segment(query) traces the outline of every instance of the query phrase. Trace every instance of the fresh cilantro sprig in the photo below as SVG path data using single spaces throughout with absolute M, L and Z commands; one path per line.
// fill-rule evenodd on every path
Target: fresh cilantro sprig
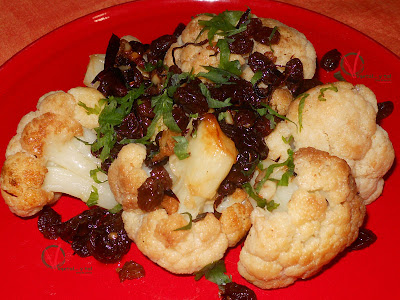
M 195 279 L 196 281 L 200 280 L 203 276 L 208 280 L 220 286 L 224 285 L 228 283 L 232 282 L 232 278 L 224 273 L 226 273 L 226 268 L 225 264 L 223 260 L 219 260 L 205 266 L 199 271 L 195 273 Z
M 90 207 L 98 204 L 99 196 L 98 189 L 94 186 L 92 186 L 92 190 L 86 203 L 88 207 L 89 206 Z
M 189 216 L 189 223 L 186 225 L 182 227 L 176 229 L 173 231 L 189 230 L 192 228 L 192 215 L 190 213 L 186 212 L 185 212 L 181 214 L 185 214 Z
M 199 25 L 203 26 L 203 28 L 199 34 L 199 36 L 208 29 L 208 39 L 211 46 L 213 39 L 216 34 L 226 37 L 228 37 L 244 31 L 245 31 L 247 27 L 248 21 L 243 23 L 237 28 L 236 28 L 239 21 L 243 13 L 244 12 L 238 11 L 229 11 L 227 10 L 217 15 L 206 14 L 213 17 L 209 20 L 199 20 Z
M 257 207 L 258 206 L 262 208 L 266 207 L 268 211 L 272 212 L 274 210 L 279 207 L 279 203 L 277 203 L 273 200 L 268 201 L 264 198 L 260 196 L 259 195 L 257 192 L 255 192 L 253 188 L 249 182 L 242 184 L 242 187 L 250 197 L 254 199 L 257 203 Z
M 188 152 L 188 140 L 183 136 L 174 136 L 173 139 L 177 142 L 174 147 L 174 152 L 180 161 L 181 160 L 188 158 L 190 155 Z
M 83 107 L 88 115 L 93 115 L 91 114 L 99 115 L 101 112 L 104 106 L 107 102 L 107 100 L 105 99 L 100 99 L 96 105 L 92 108 L 93 107 L 89 107 L 84 103 L 80 101 L 78 103 L 79 106 Z
M 282 115 L 278 113 L 268 105 L 264 103 L 262 103 L 260 104 L 264 107 L 256 109 L 257 113 L 261 116 L 265 116 L 270 122 L 270 128 L 273 129 L 275 128 L 276 124 L 274 117 L 277 117 L 283 120 L 285 120 L 294 124 L 297 126 L 294 122 L 285 116 Z
M 123 209 L 122 205 L 118 203 L 119 204 L 116 204 L 113 208 L 109 209 L 109 212 L 114 214 L 119 212 Z
M 227 107 L 232 105 L 230 102 L 230 98 L 225 99 L 222 103 L 222 101 L 215 100 L 215 99 L 211 97 L 211 93 L 210 92 L 204 83 L 200 83 L 199 86 L 202 93 L 206 98 L 209 108 L 220 108 Z
M 220 59 L 219 68 L 228 71 L 228 72 L 237 76 L 240 76 L 242 72 L 240 63 L 238 60 L 230 61 L 230 51 L 228 41 L 225 39 L 219 39 L 217 43 L 217 47 L 219 48 L 220 52 Z
M 326 101 L 326 98 L 324 96 L 325 91 L 330 90 L 335 91 L 333 92 L 338 92 L 338 88 L 332 84 L 331 85 L 331 86 L 323 88 L 320 89 L 320 92 L 318 96 L 318 100 L 321 101 Z
M 302 93 L 304 94 L 300 94 L 297 98 L 301 98 L 300 99 L 298 107 L 298 115 L 299 131 L 301 132 L 302 127 L 303 128 L 302 124 L 303 114 L 302 116 L 306 98 L 310 95 L 307 93 Z
M 282 176 L 281 179 L 277 180 L 277 185 L 280 186 L 287 186 L 289 182 L 290 177 L 293 176 L 294 172 L 294 167 L 293 150 L 289 149 L 288 148 L 287 154 L 288 152 L 288 156 L 287 160 L 281 163 L 272 164 L 265 169 L 262 169 L 260 165 L 261 171 L 265 171 L 265 174 L 263 178 L 256 184 L 256 188 L 255 189 L 257 193 L 260 192 L 261 189 L 264 184 L 267 180 L 271 180 L 276 181 L 270 177 L 276 168 L 282 167 L 286 166 L 287 168 L 285 172 Z
M 95 168 L 97 169 L 90 170 L 90 176 L 94 181 L 96 183 L 100 184 L 105 182 L 108 180 L 102 181 L 100 181 L 97 176 L 98 172 L 104 173 L 105 175 L 105 171 L 104 171 L 99 167 Z
M 131 112 L 134 101 L 140 97 L 145 91 L 144 85 L 142 85 L 138 88 L 130 90 L 126 96 L 122 97 L 110 97 L 107 103 L 102 110 L 99 116 L 99 127 L 95 128 L 97 135 L 97 139 L 91 146 L 93 152 L 101 151 L 100 154 L 100 158 L 103 162 L 110 156 L 110 152 L 116 143 L 116 135 L 114 127 L 121 124 L 126 116 Z

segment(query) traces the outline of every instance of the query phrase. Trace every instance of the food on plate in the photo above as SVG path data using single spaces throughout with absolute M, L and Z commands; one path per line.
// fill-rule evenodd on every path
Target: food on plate
M 265 140 L 270 150 L 270 158 L 274 160 L 285 160 L 287 155 L 287 149 L 297 150 L 303 147 L 312 147 L 328 152 L 345 160 L 351 168 L 360 194 L 367 205 L 376 199 L 382 192 L 384 181 L 383 177 L 394 163 L 394 150 L 387 134 L 376 122 L 376 118 L 378 110 L 376 97 L 370 89 L 363 85 L 355 85 L 345 82 L 337 82 L 316 87 L 299 96 L 291 105 L 286 116 L 291 122 L 285 121 L 278 124 L 276 130 Z M 290 145 L 284 142 L 282 138 L 288 139 L 291 135 L 292 141 Z
M 365 86 L 339 82 L 324 85 L 315 78 L 316 54 L 313 46 L 302 33 L 275 20 L 255 17 L 248 8 L 247 12 L 227 11 L 217 14 L 202 14 L 195 17 L 186 25 L 179 24 L 173 34 L 164 35 L 145 45 L 132 36 L 111 36 L 105 55 L 92 55 L 84 81 L 88 87 L 49 93 L 39 100 L 37 110 L 22 118 L 16 136 L 10 141 L 1 175 L 1 192 L 11 211 L 21 216 L 32 216 L 64 193 L 80 198 L 90 206 L 96 205 L 107 209 L 105 225 L 90 223 L 98 207 L 85 212 L 79 218 L 64 222 L 47 207 L 41 215 L 39 227 L 47 238 L 60 237 L 73 244 L 71 229 L 75 223 L 84 228 L 92 225 L 96 233 L 78 241 L 74 251 L 83 256 L 93 245 L 108 247 L 111 253 L 114 246 L 99 231 L 110 229 L 111 218 L 115 218 L 122 237 L 128 235 L 142 253 L 162 267 L 175 274 L 201 274 L 211 266 L 218 266 L 226 251 L 246 237 L 238 265 L 239 273 L 250 282 L 264 289 L 284 287 L 313 275 L 356 240 L 366 212 L 365 205 L 375 200 L 382 193 L 383 177 L 393 164 L 394 152 L 387 133 L 375 122 L 390 112 L 390 105 L 379 115 L 376 96 Z M 245 289 L 223 276 L 225 280 L 217 283 L 226 298 Z M 117 256 L 98 255 L 99 248 L 91 255 L 103 262 L 114 262 L 130 249 L 125 240 Z M 59 229 L 65 222 L 67 229 Z
M 294 153 L 294 171 L 297 175 L 291 178 L 288 186 L 278 186 L 273 199 L 280 204 L 278 209 L 271 212 L 256 207 L 251 216 L 252 226 L 242 249 L 238 266 L 240 274 L 260 288 L 277 288 L 287 286 L 299 278 L 308 278 L 316 273 L 348 246 L 357 238 L 359 228 L 362 224 L 365 214 L 365 206 L 362 199 L 357 193 L 357 189 L 349 167 L 345 161 L 322 151 L 311 148 L 302 148 Z
M 18 126 L 16 135 L 11 139 L 6 152 L 6 160 L 3 166 L 0 179 L 2 196 L 12 212 L 23 217 L 31 216 L 38 212 L 46 205 L 53 203 L 64 193 L 77 197 L 87 202 L 93 191 L 98 197 L 97 202 L 104 207 L 112 208 L 117 204 L 107 182 L 103 182 L 105 175 L 99 174 L 99 179 L 93 179 L 90 172 L 97 169 L 100 164 L 100 160 L 91 154 L 90 146 L 83 143 L 80 139 L 90 143 L 96 136 L 88 129 L 96 125 L 97 121 L 90 116 L 81 113 L 82 108 L 79 103 L 89 106 L 94 103 L 98 103 L 103 96 L 96 89 L 79 87 L 71 90 L 67 93 L 59 91 L 46 94 L 38 101 L 37 110 L 29 113 L 22 118 Z M 86 129 L 82 124 L 88 125 Z

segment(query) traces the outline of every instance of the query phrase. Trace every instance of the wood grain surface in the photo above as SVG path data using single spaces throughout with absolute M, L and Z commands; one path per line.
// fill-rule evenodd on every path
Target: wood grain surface
M 129 1 L 121 0 L 22 0 L 0 0 L 0 66 L 22 49 L 37 39 L 49 32 L 69 22 L 98 10 Z M 400 0 L 388 0 L 382 1 L 370 0 L 281 0 L 284 2 L 317 12 L 330 17 L 348 25 L 362 32 L 383 45 L 396 54 L 400 56 L 400 11 Z

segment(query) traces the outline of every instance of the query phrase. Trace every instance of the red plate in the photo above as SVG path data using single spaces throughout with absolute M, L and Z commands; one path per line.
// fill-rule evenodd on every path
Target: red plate
M 374 41 L 355 30 L 324 16 L 286 4 L 266 1 L 252 1 L 246 4 L 239 0 L 217 1 L 203 1 L 166 0 L 162 1 L 139 1 L 117 6 L 91 14 L 57 29 L 26 48 L 0 68 L 0 94 L 2 98 L 0 120 L 3 129 L 0 138 L 0 153 L 4 154 L 8 142 L 14 134 L 18 123 L 23 115 L 33 110 L 39 97 L 48 91 L 63 90 L 82 85 L 89 54 L 105 52 L 108 40 L 112 33 L 122 36 L 130 33 L 146 43 L 161 35 L 171 33 L 179 22 L 187 23 L 193 15 L 204 12 L 220 12 L 224 10 L 245 10 L 248 5 L 257 16 L 277 19 L 303 32 L 315 47 L 319 58 L 327 51 L 336 48 L 348 58 L 349 64 L 340 69 L 345 79 L 353 83 L 363 83 L 374 91 L 379 101 L 392 100 L 395 104 L 395 112 L 381 124 L 387 130 L 396 150 L 400 143 L 395 121 L 400 115 L 397 89 L 400 84 L 400 61 L 395 55 Z M 218 299 L 217 286 L 203 279 L 197 283 L 192 276 L 176 276 L 158 267 L 141 254 L 134 245 L 122 262 L 132 259 L 145 266 L 146 274 L 144 278 L 120 283 L 115 270 L 118 265 L 104 265 L 91 258 L 81 258 L 75 255 L 67 244 L 59 240 L 53 241 L 44 239 L 36 228 L 37 218 L 22 220 L 11 213 L 2 200 L 0 206 L 2 247 L 0 251 L 3 263 L 2 294 L 7 297 L 25 298 L 53 296 L 69 298 L 131 296 L 135 299 Z M 368 207 L 368 228 L 374 231 L 378 237 L 377 242 L 367 249 L 345 254 L 325 268 L 324 272 L 309 280 L 299 281 L 285 289 L 265 291 L 252 286 L 240 277 L 236 269 L 240 249 L 231 249 L 226 256 L 227 269 L 234 281 L 252 287 L 260 299 L 351 299 L 400 299 L 400 290 L 398 286 L 398 271 L 400 267 L 400 227 L 397 222 L 400 203 L 397 199 L 396 181 L 400 180 L 399 168 L 393 168 L 387 180 L 384 192 L 380 199 Z M 78 200 L 63 197 L 54 207 L 66 219 L 83 210 L 86 206 Z M 320 71 L 320 77 L 324 82 L 335 81 L 333 74 Z M 4 162 L 3 154 L 0 163 Z

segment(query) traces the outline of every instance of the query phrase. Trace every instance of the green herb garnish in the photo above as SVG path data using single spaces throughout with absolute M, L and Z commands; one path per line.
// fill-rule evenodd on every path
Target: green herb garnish
M 180 161 L 181 160 L 185 159 L 191 155 L 188 152 L 188 140 L 183 136 L 174 136 L 173 139 L 177 142 L 174 147 L 174 152 Z
M 113 207 L 114 208 L 109 209 L 109 212 L 114 214 L 120 212 L 122 209 L 122 205 L 120 204 L 118 204 Z
M 202 93 L 206 98 L 208 105 L 211 108 L 221 108 L 229 106 L 233 105 L 230 102 L 230 98 L 225 99 L 225 101 L 219 101 L 212 98 L 210 92 L 204 83 L 200 83 L 199 86 Z
M 298 114 L 299 130 L 301 133 L 302 125 L 302 115 L 305 102 L 305 99 L 310 95 L 306 93 L 302 93 L 304 94 L 300 94 L 297 98 L 300 98 L 298 109 Z
M 260 104 L 264 107 L 262 108 L 256 109 L 257 113 L 261 116 L 265 116 L 270 122 L 270 128 L 273 129 L 275 128 L 276 124 L 274 117 L 277 117 L 283 120 L 289 121 L 297 126 L 293 121 L 286 117 L 282 115 L 281 115 L 274 110 L 268 105 L 264 103 L 262 103 Z
M 332 84 L 331 85 L 330 87 L 321 88 L 320 90 L 320 94 L 318 96 L 318 100 L 321 101 L 326 101 L 326 99 L 324 97 L 324 92 L 328 90 L 331 90 L 335 92 L 338 92 L 338 88 Z
M 182 227 L 175 229 L 174 231 L 186 230 L 190 230 L 192 227 L 192 215 L 190 213 L 186 212 L 182 213 L 183 214 L 187 214 L 189 217 L 189 223 L 186 225 Z
M 94 108 L 89 107 L 84 103 L 80 101 L 78 103 L 79 106 L 83 107 L 86 111 L 87 114 L 89 115 L 93 114 L 98 115 L 100 114 L 104 106 L 107 102 L 107 100 L 105 99 L 100 99 L 98 103 L 99 104 L 96 104 Z
M 271 164 L 271 165 L 267 167 L 266 172 L 263 178 L 256 184 L 256 188 L 255 189 L 257 193 L 260 192 L 261 189 L 264 184 L 267 180 L 271 180 L 275 181 L 276 180 L 270 178 L 275 169 L 281 167 L 285 166 L 288 168 L 282 176 L 281 179 L 277 181 L 277 185 L 280 186 L 287 186 L 289 182 L 290 177 L 293 176 L 294 172 L 293 150 L 289 149 L 287 150 L 288 156 L 287 160 L 281 163 Z
M 199 20 L 199 25 L 203 26 L 203 28 L 199 34 L 199 36 L 208 29 L 208 39 L 211 46 L 212 42 L 215 35 L 216 34 L 226 37 L 245 31 L 247 27 L 248 21 L 240 25 L 238 29 L 236 26 L 241 17 L 244 12 L 238 11 L 229 11 L 227 10 L 217 15 L 206 14 L 213 17 L 209 20 Z
M 229 81 L 231 77 L 237 77 L 237 76 L 230 72 L 220 68 L 216 68 L 211 66 L 202 66 L 209 72 L 202 72 L 198 73 L 198 77 L 203 77 L 217 84 L 233 84 L 229 82 Z
M 256 193 L 253 189 L 253 188 L 249 182 L 242 184 L 242 188 L 247 192 L 247 194 L 257 202 L 257 206 L 264 208 L 265 207 L 267 203 L 266 199 L 263 198 Z
M 240 76 L 242 72 L 241 67 L 241 66 L 238 60 L 230 61 L 230 51 L 228 41 L 225 39 L 219 39 L 217 43 L 217 47 L 219 48 L 220 52 L 220 59 L 219 68 L 220 68 L 229 72 L 237 76 Z
M 108 103 L 104 107 L 99 116 L 99 127 L 95 128 L 97 139 L 91 146 L 93 152 L 97 152 L 101 150 L 100 155 L 100 159 L 103 161 L 107 159 L 110 155 L 110 151 L 114 146 L 116 142 L 116 134 L 114 128 L 114 126 L 120 125 L 126 116 L 131 112 L 134 101 L 140 97 L 144 92 L 144 85 L 141 85 L 139 88 L 130 90 L 126 96 L 122 97 L 111 97 L 107 99 Z
M 95 186 L 92 186 L 93 191 L 91 191 L 90 195 L 86 203 L 88 207 L 90 207 L 98 204 L 99 195 L 98 190 Z
M 232 282 L 232 281 L 231 277 L 225 274 L 226 273 L 226 269 L 225 264 L 223 260 L 219 260 L 205 266 L 199 271 L 195 273 L 195 279 L 196 281 L 200 280 L 204 275 L 207 280 L 208 280 L 218 285 L 219 286 Z
M 263 76 L 263 72 L 259 70 L 260 71 L 256 71 L 251 79 L 251 81 L 252 85 L 256 84 Z
M 95 168 L 97 169 L 91 170 L 90 171 L 90 177 L 93 179 L 95 183 L 100 184 L 106 182 L 107 180 L 104 181 L 100 181 L 97 176 L 98 172 L 100 172 L 106 174 L 100 167 Z

